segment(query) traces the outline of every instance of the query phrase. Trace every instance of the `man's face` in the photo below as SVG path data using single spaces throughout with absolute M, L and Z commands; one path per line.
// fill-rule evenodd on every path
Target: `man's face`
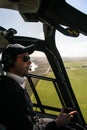
M 22 77 L 27 75 L 28 73 L 29 67 L 31 63 L 30 58 L 28 53 L 29 52 L 18 55 L 16 60 L 15 63 L 14 68 L 13 66 L 14 73 L 20 76 L 22 76 Z

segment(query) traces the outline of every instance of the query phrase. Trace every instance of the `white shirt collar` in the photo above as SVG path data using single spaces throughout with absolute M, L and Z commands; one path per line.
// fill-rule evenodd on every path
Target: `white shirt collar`
M 26 79 L 26 77 L 21 77 L 15 74 L 8 72 L 7 71 L 6 75 L 12 78 L 24 89 L 25 89 Z

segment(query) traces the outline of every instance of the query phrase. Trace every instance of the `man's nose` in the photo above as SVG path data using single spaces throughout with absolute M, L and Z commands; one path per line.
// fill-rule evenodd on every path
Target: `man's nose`
M 31 65 L 31 61 L 29 59 L 27 62 L 28 65 Z

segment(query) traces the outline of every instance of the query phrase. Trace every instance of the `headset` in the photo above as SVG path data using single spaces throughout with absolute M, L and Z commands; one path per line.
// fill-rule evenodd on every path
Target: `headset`
M 2 60 L 3 70 L 6 71 L 10 68 L 9 67 L 15 66 L 14 65 L 15 61 L 17 56 L 9 53 L 5 50 L 3 50 L 2 55 Z

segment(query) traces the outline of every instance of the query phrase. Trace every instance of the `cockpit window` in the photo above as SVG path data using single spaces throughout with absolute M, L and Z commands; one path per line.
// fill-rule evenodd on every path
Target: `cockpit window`
M 87 0 L 66 0 L 66 2 L 75 8 L 84 13 L 87 14 Z
M 13 29 L 17 30 L 17 34 L 15 34 L 21 36 L 32 37 L 42 39 L 44 39 L 44 35 L 42 29 L 43 31 L 43 26 L 41 22 L 25 22 L 21 15 L 20 15 L 18 11 L 13 10 L 9 9 L 0 9 L 0 26 L 1 26 L 7 29 L 11 28 L 15 28 Z
M 57 31 L 56 34 L 56 45 L 60 54 L 62 57 L 64 65 L 70 81 L 72 87 L 77 100 L 84 117 L 84 118 L 87 124 L 87 109 L 86 111 L 87 107 L 87 103 L 85 99 L 87 98 L 87 37 L 83 35 L 78 35 L 80 36 L 76 38 L 68 37 L 67 37 L 63 35 Z

